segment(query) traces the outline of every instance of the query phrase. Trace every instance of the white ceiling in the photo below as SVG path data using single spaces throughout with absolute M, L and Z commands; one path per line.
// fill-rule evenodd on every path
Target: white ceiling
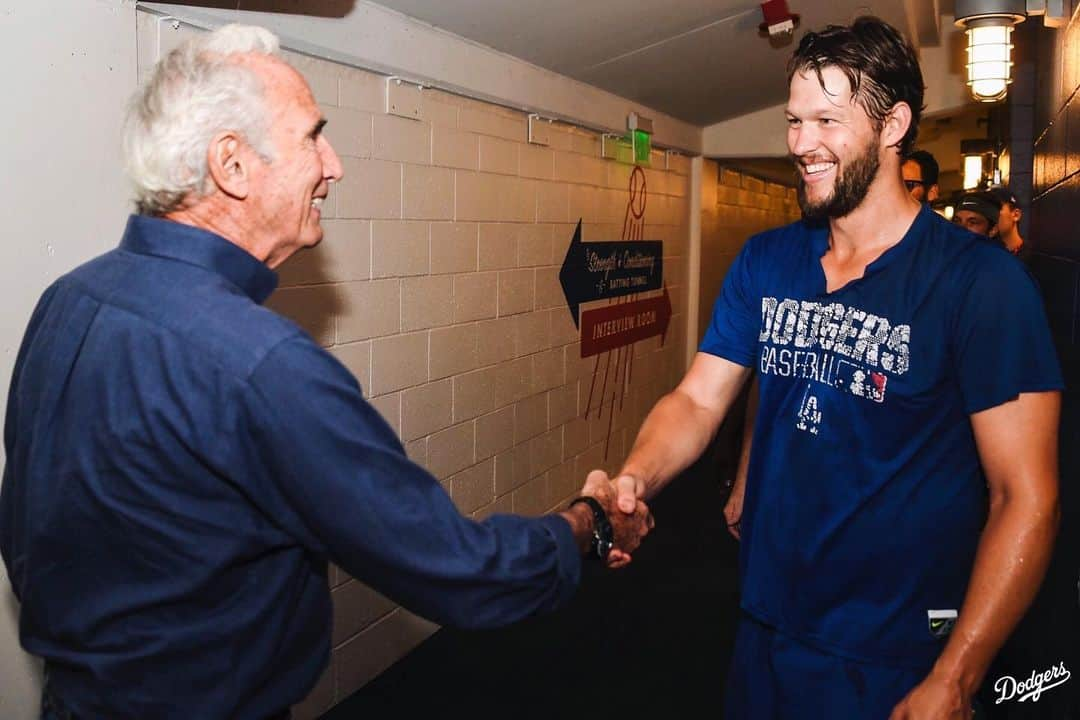
M 797 40 L 809 29 L 820 29 L 829 24 L 844 24 L 863 14 L 876 14 L 913 38 L 916 46 L 938 44 L 941 13 L 952 12 L 952 0 L 787 0 L 791 12 L 802 15 L 792 43 L 777 48 L 758 32 L 762 14 L 758 0 L 478 0 L 172 0 L 183 5 L 235 11 L 256 11 L 317 18 L 320 23 L 339 23 L 361 37 L 365 29 L 356 25 L 360 7 L 371 2 L 439 29 L 601 89 L 700 127 L 782 103 L 786 97 L 786 62 Z
M 759 2 L 743 0 L 543 0 L 375 0 L 377 3 L 444 30 L 702 126 L 783 102 L 786 96 L 785 65 L 794 45 L 775 47 L 757 31 L 762 15 Z M 922 4 L 940 11 L 936 0 L 925 3 L 896 0 L 788 0 L 791 12 L 801 14 L 801 25 L 795 34 L 795 42 L 808 29 L 819 29 L 830 23 L 848 23 L 858 15 L 876 14 L 905 32 L 918 32 L 915 16 Z

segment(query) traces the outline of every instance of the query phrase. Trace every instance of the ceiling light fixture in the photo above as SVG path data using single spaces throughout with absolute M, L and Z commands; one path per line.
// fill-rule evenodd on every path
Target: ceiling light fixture
M 1012 27 L 1026 19 L 1026 0 L 955 0 L 955 24 L 965 29 L 967 36 L 967 83 L 975 100 L 982 102 L 995 102 L 1005 98 L 1011 78 Z

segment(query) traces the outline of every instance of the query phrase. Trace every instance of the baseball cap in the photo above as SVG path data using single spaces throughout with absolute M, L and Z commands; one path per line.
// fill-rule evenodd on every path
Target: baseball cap
M 1003 204 L 1009 204 L 1015 207 L 1018 205 L 1017 199 L 1008 187 L 1004 186 L 999 186 L 997 187 L 990 188 L 988 192 L 998 199 Z
M 997 224 L 999 217 L 1002 203 L 995 194 L 988 191 L 972 193 L 963 196 L 956 207 L 956 211 L 967 210 L 983 215 L 992 227 Z

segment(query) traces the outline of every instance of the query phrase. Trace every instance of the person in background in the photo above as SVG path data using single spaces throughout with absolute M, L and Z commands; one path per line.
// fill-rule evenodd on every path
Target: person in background
M 981 191 L 965 194 L 956 206 L 952 220 L 954 224 L 964 228 L 978 235 L 992 238 L 997 236 L 998 230 L 997 226 L 1001 214 L 1002 204 L 996 195 L 988 191 Z
M 1022 217 L 1022 212 L 1014 195 L 1007 187 L 996 187 L 988 191 L 1000 201 L 1001 207 L 996 225 L 997 231 L 997 236 L 1008 251 L 1022 260 L 1026 261 L 1030 250 L 1021 235 L 1019 223 Z
M 940 191 L 938 183 L 939 179 L 939 165 L 932 154 L 924 150 L 917 150 L 908 154 L 901 166 L 901 170 L 905 186 L 914 199 L 920 202 L 929 204 L 937 200 Z
M 434 476 L 409 460 L 391 428 L 364 398 L 355 377 L 297 325 L 261 306 L 277 285 L 276 266 L 322 239 L 321 210 L 332 184 L 342 178 L 342 164 L 322 131 L 326 121 L 302 76 L 281 58 L 276 37 L 260 27 L 228 26 L 186 42 L 163 58 L 131 103 L 125 129 L 125 156 L 137 199 L 119 247 L 62 276 L 44 292 L 31 318 L 13 370 L 4 433 L 7 462 L 0 491 L 0 548 L 20 609 L 20 643 L 46 663 L 42 710 L 46 720 L 78 718 L 208 720 L 281 718 L 310 691 L 327 665 L 332 632 L 328 560 L 400 604 L 439 623 L 468 627 L 493 627 L 562 607 L 578 587 L 584 553 L 623 566 L 652 523 L 643 503 L 628 515 L 614 509 L 615 490 L 602 472 L 588 476 L 580 499 L 561 512 L 533 518 L 498 513 L 480 522 L 462 516 Z
M 804 220 L 750 238 L 728 272 L 699 352 L 680 384 L 650 411 L 616 480 L 623 510 L 658 493 L 703 453 L 752 370 L 757 369 L 761 389 L 740 534 L 741 618 L 725 695 L 725 719 L 971 718 L 973 695 L 994 656 L 1034 598 L 1047 567 L 1058 523 L 1057 437 L 1062 379 L 1040 296 L 1028 272 L 997 248 L 949 223 L 907 193 L 900 167 L 917 134 L 925 89 L 915 52 L 896 29 L 875 18 L 859 18 L 852 24 L 804 34 L 789 65 L 788 148 L 797 163 L 798 196 Z

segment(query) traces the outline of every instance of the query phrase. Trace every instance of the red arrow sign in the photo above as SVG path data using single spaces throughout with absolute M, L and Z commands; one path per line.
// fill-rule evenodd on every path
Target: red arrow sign
M 657 335 L 666 335 L 672 311 L 666 285 L 661 296 L 585 311 L 581 316 L 581 358 L 589 357 Z

